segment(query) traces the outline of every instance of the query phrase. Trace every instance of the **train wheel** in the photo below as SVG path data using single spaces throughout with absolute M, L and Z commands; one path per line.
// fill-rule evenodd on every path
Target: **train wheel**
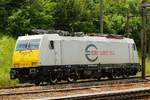
M 101 76 L 100 76 L 96 78 L 98 79 L 96 80 L 100 81 L 101 80 Z
M 77 75 L 70 75 L 67 79 L 67 80 L 69 83 L 73 83 L 77 81 Z
M 33 83 L 37 86 L 41 85 L 40 84 L 40 81 L 38 80 L 37 80 Z
M 129 78 L 129 75 L 124 74 L 123 76 L 122 74 L 122 78 L 126 78 L 124 79 Z
M 24 79 L 23 78 L 19 78 L 19 83 L 24 83 Z
M 58 81 L 57 77 L 54 77 L 54 76 L 50 78 L 50 83 L 52 84 L 56 84 Z
M 112 76 L 111 74 L 107 76 L 109 80 L 112 80 L 113 78 L 113 74 Z

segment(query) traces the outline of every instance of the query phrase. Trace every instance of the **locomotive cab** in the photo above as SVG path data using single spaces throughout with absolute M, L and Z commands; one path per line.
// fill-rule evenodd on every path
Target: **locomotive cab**
M 23 76 L 21 75 L 26 75 L 26 73 L 34 73 L 35 70 L 33 69 L 36 67 L 38 67 L 39 61 L 39 55 L 40 43 L 42 39 L 42 36 L 32 37 L 34 36 L 21 36 L 23 37 L 19 37 L 16 43 L 16 45 L 13 56 L 13 60 L 12 64 L 13 64 L 11 69 L 10 76 L 13 79 L 18 78 Z
M 13 63 L 10 73 L 10 78 L 13 79 L 20 79 L 18 80 L 22 83 L 27 82 L 32 82 L 32 80 L 35 84 L 36 80 L 34 79 L 40 80 L 40 78 L 43 74 L 43 77 L 51 72 L 48 72 L 50 71 L 46 69 L 51 68 L 53 68 L 48 65 L 50 65 L 55 66 L 53 65 L 60 64 L 60 60 L 61 61 L 59 57 L 60 53 L 60 41 L 57 34 L 52 34 L 50 38 L 47 38 L 47 35 L 39 35 L 21 36 L 19 37 L 16 43 L 16 46 L 14 51 L 12 65 Z M 47 80 L 48 79 L 44 78 L 41 79 Z
M 17 68 L 20 67 L 27 67 L 36 66 L 38 64 L 38 60 L 39 56 L 38 58 L 39 53 L 39 49 L 40 39 L 33 39 L 29 40 L 19 40 L 16 47 L 13 58 L 13 67 Z

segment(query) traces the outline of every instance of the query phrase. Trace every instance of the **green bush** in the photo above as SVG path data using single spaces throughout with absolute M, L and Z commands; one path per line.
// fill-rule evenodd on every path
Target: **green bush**
M 150 74 L 150 55 L 148 55 L 146 61 L 146 73 L 149 74 Z
M 0 85 L 5 85 L 14 84 L 17 82 L 15 81 L 10 80 L 9 73 L 12 61 L 12 58 L 13 50 L 15 46 L 15 41 L 17 41 L 13 38 L 8 36 L 1 36 L 0 39 Z

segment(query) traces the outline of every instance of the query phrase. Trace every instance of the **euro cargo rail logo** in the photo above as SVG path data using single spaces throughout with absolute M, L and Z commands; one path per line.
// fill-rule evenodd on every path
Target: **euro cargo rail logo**
M 91 44 L 89 44 L 85 49 L 85 57 L 86 57 L 88 61 L 93 62 L 97 60 L 99 58 L 97 57 L 101 55 L 102 56 L 103 55 L 108 56 L 115 55 L 114 51 L 108 50 L 97 50 L 99 49 L 95 46 L 97 45 Z
M 93 53 L 92 52 L 96 50 L 96 52 L 98 48 L 93 44 L 89 44 L 85 49 L 85 53 L 87 53 L 85 55 L 88 60 L 92 62 L 96 61 L 98 59 L 98 55 L 93 55 Z

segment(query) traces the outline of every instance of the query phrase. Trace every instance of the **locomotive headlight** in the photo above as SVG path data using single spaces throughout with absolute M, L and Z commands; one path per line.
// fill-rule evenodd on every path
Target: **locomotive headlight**
M 12 75 L 16 75 L 17 71 L 16 73 L 16 70 L 11 70 L 11 72 L 10 72 Z
M 34 68 L 33 68 L 29 70 L 29 73 L 33 75 L 35 75 L 37 72 L 38 71 Z
M 38 64 L 38 62 L 32 62 L 32 66 L 37 66 Z
M 20 64 L 16 63 L 12 65 L 15 67 L 19 67 L 19 65 Z

